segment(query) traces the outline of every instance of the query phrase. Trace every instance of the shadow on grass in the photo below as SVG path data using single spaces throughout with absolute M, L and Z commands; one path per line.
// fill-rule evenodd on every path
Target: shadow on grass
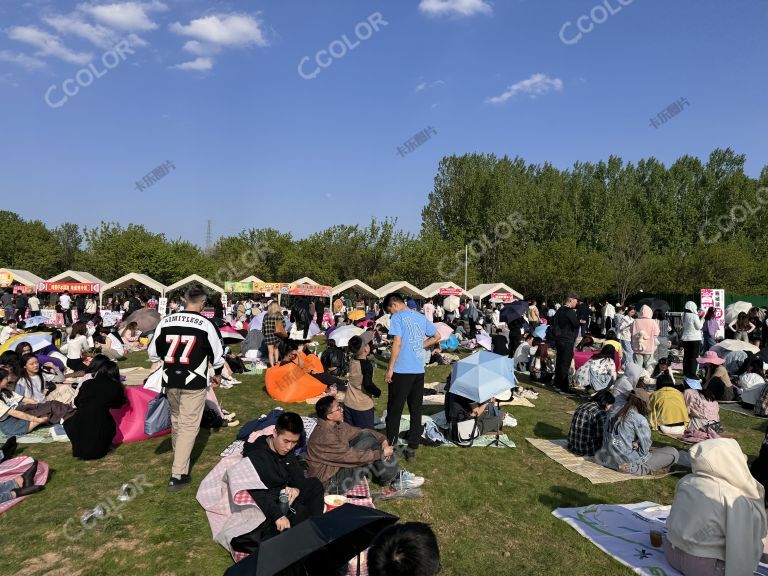
M 561 486 L 552 486 L 550 489 L 551 494 L 543 494 L 538 497 L 540 503 L 549 509 L 553 510 L 557 508 L 574 507 L 580 507 L 595 504 L 604 504 L 608 502 L 602 499 L 575 489 Z
M 201 428 L 197 436 L 190 458 L 190 468 L 192 468 L 203 452 L 211 435 L 211 429 L 207 428 Z M 159 444 L 155 450 L 155 454 L 164 454 L 172 452 L 172 442 L 170 434 Z
M 534 436 L 538 438 L 551 439 L 556 439 L 563 438 L 568 434 L 560 428 L 551 425 L 545 422 L 538 421 L 534 428 Z

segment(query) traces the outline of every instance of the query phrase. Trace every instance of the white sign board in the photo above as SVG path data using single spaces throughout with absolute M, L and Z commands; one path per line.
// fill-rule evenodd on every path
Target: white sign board
M 705 315 L 710 307 L 715 308 L 715 317 L 718 322 L 718 332 L 716 337 L 720 339 L 724 338 L 725 334 L 724 328 L 725 326 L 725 310 L 724 289 L 701 289 L 700 293 L 701 299 L 701 309 Z
M 168 299 L 165 297 L 161 297 L 158 301 L 158 312 L 163 318 L 167 313 L 167 309 Z

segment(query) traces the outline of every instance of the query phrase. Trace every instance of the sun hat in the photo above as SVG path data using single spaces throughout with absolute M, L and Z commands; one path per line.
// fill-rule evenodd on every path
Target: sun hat
M 703 356 L 696 359 L 699 364 L 707 364 L 720 365 L 726 362 L 718 356 L 716 352 L 712 351 L 707 351 Z
M 702 390 L 702 386 L 700 380 L 693 378 L 685 377 L 683 378 L 685 385 L 692 389 L 698 390 Z

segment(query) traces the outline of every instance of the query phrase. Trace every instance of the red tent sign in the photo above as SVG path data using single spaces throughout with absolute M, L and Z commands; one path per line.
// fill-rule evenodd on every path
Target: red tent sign
M 100 283 L 86 283 L 64 282 L 39 282 L 37 285 L 37 292 L 51 292 L 55 293 L 67 291 L 71 293 L 100 293 Z
M 495 292 L 490 295 L 492 301 L 493 300 L 500 302 L 511 302 L 515 300 L 514 295 L 510 293 L 505 293 Z
M 331 286 L 304 284 L 294 284 L 280 289 L 280 293 L 296 296 L 309 296 L 329 298 L 331 297 L 332 290 Z
M 442 295 L 461 295 L 464 291 L 460 288 L 440 288 L 439 290 L 439 294 Z

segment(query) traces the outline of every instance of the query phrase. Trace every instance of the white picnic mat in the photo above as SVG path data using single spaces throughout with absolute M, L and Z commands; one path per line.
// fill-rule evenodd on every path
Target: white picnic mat
M 667 562 L 663 549 L 651 547 L 649 533 L 651 529 L 659 529 L 666 535 L 665 525 L 667 508 L 652 502 L 643 502 L 634 504 L 616 505 L 599 504 L 576 508 L 558 508 L 551 513 L 556 517 L 563 520 L 604 552 L 636 573 L 647 576 L 683 576 Z M 760 564 L 754 574 L 762 576 L 768 575 L 768 565 Z

